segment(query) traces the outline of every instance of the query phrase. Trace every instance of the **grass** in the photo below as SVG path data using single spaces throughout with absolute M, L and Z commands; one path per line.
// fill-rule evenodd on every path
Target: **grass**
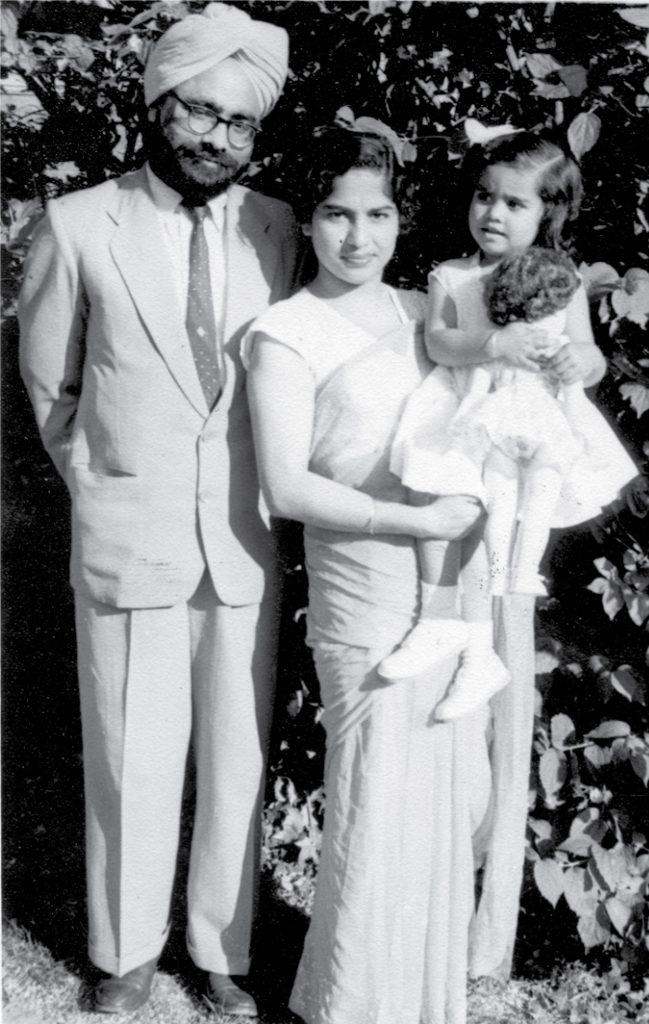
M 85 958 L 84 910 L 81 892 L 73 932 L 53 938 L 47 944 L 34 938 L 30 931 L 15 920 L 5 920 L 3 931 L 3 1024 L 88 1024 L 103 1019 L 91 1012 L 92 990 L 98 975 Z M 262 1024 L 297 1024 L 298 1019 L 286 1009 L 292 976 L 295 972 L 307 921 L 302 913 L 278 900 L 267 880 L 262 886 L 260 918 L 264 923 L 257 936 L 258 953 L 250 977 L 251 989 L 263 1006 Z M 193 966 L 185 950 L 181 908 L 176 901 L 173 915 L 180 918 L 180 926 L 173 926 L 154 981 L 151 999 L 139 1013 L 110 1017 L 116 1024 L 196 1024 L 232 1024 L 233 1018 L 209 1012 L 201 998 L 204 974 Z M 184 865 L 181 860 L 179 875 L 184 875 Z
M 649 1006 L 622 1002 L 616 994 L 608 991 L 604 979 L 578 965 L 573 965 L 551 979 L 543 981 L 513 980 L 505 984 L 485 979 L 470 984 L 468 1024 L 622 1024 L 633 1020 L 638 1024 L 649 1024 Z M 95 1024 L 99 1018 L 89 1011 L 89 976 L 54 957 L 46 947 L 32 939 L 27 931 L 14 922 L 7 922 L 4 931 L 4 1024 Z M 151 998 L 145 1007 L 134 1014 L 111 1017 L 115 1024 L 231 1024 L 234 1018 L 211 1014 L 201 1004 L 198 990 L 193 980 L 162 967 L 155 977 Z M 298 1019 L 287 1010 L 277 1007 L 263 1012 L 261 1024 L 296 1024 Z

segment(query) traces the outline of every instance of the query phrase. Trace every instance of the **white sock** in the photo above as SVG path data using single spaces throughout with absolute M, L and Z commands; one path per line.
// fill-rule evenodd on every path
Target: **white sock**
M 420 608 L 419 619 L 429 618 L 434 619 L 452 619 L 457 618 L 457 588 L 453 586 L 443 586 L 422 581 L 420 583 Z

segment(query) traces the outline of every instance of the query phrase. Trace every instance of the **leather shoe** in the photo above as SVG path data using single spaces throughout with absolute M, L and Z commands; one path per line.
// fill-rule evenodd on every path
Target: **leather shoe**
M 94 1004 L 93 1008 L 95 1012 L 113 1014 L 132 1012 L 144 1005 L 150 996 L 151 988 L 158 961 L 158 957 L 132 970 L 121 977 L 110 975 L 100 981 L 95 988 Z
M 251 995 L 238 987 L 233 977 L 226 975 L 210 972 L 207 979 L 206 989 L 203 998 L 204 1002 L 212 1011 L 241 1017 L 254 1018 L 258 1016 L 257 1004 Z

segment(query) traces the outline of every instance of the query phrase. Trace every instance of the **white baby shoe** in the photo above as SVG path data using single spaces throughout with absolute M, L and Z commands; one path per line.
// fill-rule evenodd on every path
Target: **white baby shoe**
M 418 622 L 404 640 L 399 648 L 385 658 L 378 666 L 378 672 L 384 679 L 392 681 L 417 676 L 428 669 L 463 650 L 468 642 L 469 632 L 465 623 L 457 619 L 439 619 L 425 618 Z
M 461 663 L 453 681 L 449 695 L 436 707 L 434 716 L 437 721 L 448 722 L 464 716 L 486 704 L 492 696 L 510 682 L 511 676 L 504 664 L 492 648 L 484 645 L 470 644 L 461 656 Z

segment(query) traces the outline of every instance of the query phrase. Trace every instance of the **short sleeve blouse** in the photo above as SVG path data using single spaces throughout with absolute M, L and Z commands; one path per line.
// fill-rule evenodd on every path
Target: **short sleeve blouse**
M 248 369 L 255 334 L 263 333 L 275 342 L 291 349 L 304 359 L 312 374 L 317 388 L 323 383 L 335 369 L 369 344 L 374 344 L 376 339 L 340 314 L 329 304 L 315 296 L 305 287 L 289 299 L 276 303 L 254 321 L 242 342 L 242 361 Z M 389 291 L 402 324 L 417 319 L 423 319 L 425 311 L 425 298 L 421 293 L 403 292 L 390 288 Z
M 479 253 L 469 257 L 450 260 L 439 265 L 430 272 L 428 280 L 430 286 L 433 281 L 437 282 L 453 301 L 456 309 L 458 329 L 470 333 L 486 332 L 494 327 L 489 319 L 484 298 L 484 283 L 493 270 L 492 266 L 480 264 Z

